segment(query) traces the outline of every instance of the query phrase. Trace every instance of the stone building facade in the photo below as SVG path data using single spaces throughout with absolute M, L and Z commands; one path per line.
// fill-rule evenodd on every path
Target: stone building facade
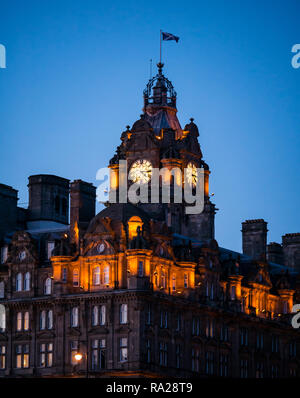
M 94 186 L 81 180 L 70 181 L 53 175 L 37 175 L 29 177 L 29 207 L 25 209 L 17 207 L 17 191 L 7 185 L 0 184 L 1 244 L 0 288 L 0 377 L 84 377 L 132 376 L 223 377 L 295 377 L 300 375 L 298 353 L 300 349 L 299 331 L 291 326 L 292 308 L 300 294 L 299 278 L 300 262 L 300 234 L 285 234 L 281 243 L 267 243 L 267 224 L 263 219 L 245 221 L 242 225 L 243 252 L 239 253 L 220 247 L 214 236 L 214 221 L 216 210 L 209 193 L 209 168 L 205 161 L 198 141 L 199 131 L 192 118 L 183 130 L 176 115 L 176 93 L 171 83 L 162 73 L 163 64 L 158 64 L 158 75 L 149 81 L 144 92 L 144 108 L 140 119 L 121 134 L 121 142 L 110 162 L 111 180 L 111 194 L 120 194 L 119 161 L 125 159 L 134 180 L 142 179 L 151 188 L 151 168 L 190 169 L 190 179 L 186 183 L 194 184 L 199 168 L 204 174 L 204 211 L 200 214 L 186 214 L 187 203 L 163 203 L 161 195 L 157 203 L 113 203 L 95 216 L 96 191 Z M 172 200 L 177 177 L 170 176 Z M 165 182 L 160 179 L 160 191 Z

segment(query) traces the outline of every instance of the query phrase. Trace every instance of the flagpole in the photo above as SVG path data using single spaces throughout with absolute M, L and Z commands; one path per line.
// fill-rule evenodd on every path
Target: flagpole
M 162 30 L 160 30 L 160 65 L 161 63 L 162 49 L 162 45 L 161 34 Z

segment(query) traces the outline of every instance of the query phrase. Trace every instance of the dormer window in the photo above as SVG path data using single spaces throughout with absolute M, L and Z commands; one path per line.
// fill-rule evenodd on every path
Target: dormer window
M 26 291 L 30 291 L 30 282 L 31 278 L 29 277 L 31 277 L 30 272 L 26 272 L 25 274 L 24 283 L 24 290 Z
M 93 269 L 93 285 L 100 285 L 100 267 L 98 266 Z
M 22 273 L 18 273 L 16 277 L 16 291 L 18 292 L 22 291 L 22 287 L 23 283 L 22 284 L 23 280 L 23 276 Z

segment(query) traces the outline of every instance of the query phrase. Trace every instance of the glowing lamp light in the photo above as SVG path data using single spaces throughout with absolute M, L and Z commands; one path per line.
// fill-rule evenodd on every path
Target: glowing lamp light
M 77 353 L 76 353 L 74 357 L 76 361 L 79 361 L 77 362 L 81 361 L 83 356 L 81 355 L 83 354 Z

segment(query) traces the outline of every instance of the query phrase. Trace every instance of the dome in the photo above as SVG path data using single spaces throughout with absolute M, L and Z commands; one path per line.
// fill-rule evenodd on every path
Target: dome
M 133 125 L 131 130 L 133 133 L 138 132 L 148 131 L 152 129 L 152 128 L 149 122 L 147 122 L 144 118 L 144 114 L 143 116 L 142 114 L 141 119 L 137 120 Z

